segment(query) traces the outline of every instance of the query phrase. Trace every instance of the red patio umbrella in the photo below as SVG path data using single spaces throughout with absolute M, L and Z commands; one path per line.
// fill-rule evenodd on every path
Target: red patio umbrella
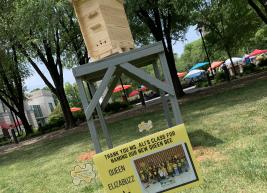
M 9 124 L 4 121 L 5 122 L 1 122 L 0 125 L 0 127 L 3 129 L 8 129 L 13 126 L 11 125 L 13 124 Z
M 251 53 L 249 54 L 249 58 L 250 57 L 262 54 L 267 53 L 267 50 L 261 50 L 257 49 L 255 50 Z
M 133 90 L 129 95 L 129 97 L 133 97 L 134 96 L 139 95 L 139 91 L 137 90 Z
M 19 125 L 22 125 L 22 123 L 19 119 L 18 123 L 17 121 L 13 123 L 6 123 L 5 121 L 1 122 L 0 123 L 0 128 L 4 129 L 8 129 L 16 127 Z
M 177 75 L 179 78 L 182 78 L 188 73 L 184 72 L 178 72 Z
M 81 111 L 81 108 L 76 107 L 72 107 L 71 109 L 70 107 L 71 112 L 74 112 Z
M 220 66 L 225 62 L 223 61 L 216 61 L 212 63 L 211 66 L 212 69 L 218 68 Z M 207 69 L 210 71 L 210 68 Z
M 113 91 L 113 93 L 115 93 L 123 91 L 123 89 L 124 87 L 124 90 L 127 89 L 131 88 L 133 86 L 129 85 L 122 85 L 124 86 L 120 85 L 117 85 Z

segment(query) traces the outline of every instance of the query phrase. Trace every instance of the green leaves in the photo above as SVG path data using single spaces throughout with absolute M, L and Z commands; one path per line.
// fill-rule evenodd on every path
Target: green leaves
M 145 44 L 154 40 L 157 39 L 155 34 L 161 31 L 157 29 L 161 29 L 166 36 L 169 32 L 173 40 L 179 40 L 183 39 L 185 33 L 188 26 L 191 25 L 192 21 L 193 14 L 196 9 L 201 1 L 199 0 L 146 0 L 148 1 L 138 0 L 133 1 L 131 0 L 126 0 L 126 10 L 130 23 L 134 38 L 137 43 L 141 43 Z M 151 30 L 153 35 L 151 37 Z
M 64 89 L 68 100 L 70 105 L 70 107 L 82 107 L 81 101 L 79 96 L 78 87 L 76 83 L 73 84 L 67 83 L 64 85 Z
M 206 34 L 205 38 L 212 47 L 216 50 L 223 49 L 237 53 L 239 48 L 243 46 L 247 40 L 253 35 L 259 26 L 259 22 L 255 19 L 255 15 L 247 5 L 244 6 L 243 0 L 230 1 L 228 0 L 214 0 L 207 3 L 203 3 L 198 12 L 198 16 L 195 21 L 203 27 Z
M 186 45 L 184 51 L 184 52 L 181 56 L 177 61 L 178 68 L 182 70 L 186 70 L 185 69 L 181 69 L 181 66 L 187 67 L 188 69 L 194 65 L 195 64 L 199 62 L 205 61 L 206 56 L 204 51 L 201 39 L 198 40 Z

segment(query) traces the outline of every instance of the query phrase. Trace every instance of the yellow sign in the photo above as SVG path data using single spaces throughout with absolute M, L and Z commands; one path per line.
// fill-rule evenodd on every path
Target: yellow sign
M 180 190 L 194 186 L 199 185 L 201 180 L 199 172 L 199 168 L 192 154 L 192 148 L 184 125 L 180 125 L 125 144 L 115 148 L 96 155 L 94 161 L 102 182 L 107 193 L 158 193 L 162 192 L 171 193 L 175 193 Z

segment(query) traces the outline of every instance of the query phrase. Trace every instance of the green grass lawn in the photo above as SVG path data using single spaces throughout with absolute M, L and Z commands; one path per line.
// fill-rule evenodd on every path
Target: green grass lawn
M 246 86 L 237 88 L 220 94 L 199 98 L 181 105 L 184 120 L 197 157 L 200 162 L 204 178 L 204 184 L 200 187 L 185 191 L 192 193 L 222 193 L 226 192 L 239 193 L 265 193 L 267 188 L 267 88 L 266 80 L 258 80 Z M 62 138 L 48 141 L 26 146 L 21 149 L 0 157 L 0 192 L 11 193 L 64 193 L 93 192 L 93 189 L 101 189 L 101 186 L 89 185 L 73 186 L 70 172 L 74 166 L 82 163 L 76 160 L 80 154 L 87 151 L 92 148 L 91 142 L 89 138 L 89 134 L 86 130 L 72 134 L 66 134 Z M 137 124 L 144 120 L 152 119 L 154 126 L 154 132 L 166 128 L 166 124 L 162 112 L 148 113 L 138 117 L 130 118 L 110 125 L 115 146 L 124 143 L 142 136 L 138 131 Z

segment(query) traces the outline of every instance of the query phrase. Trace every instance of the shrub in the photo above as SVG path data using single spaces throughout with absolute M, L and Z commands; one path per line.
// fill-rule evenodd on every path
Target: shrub
M 75 122 L 84 122 L 86 119 L 86 117 L 83 111 L 76 111 L 78 112 L 74 112 L 73 115 Z
M 115 113 L 120 111 L 123 110 L 127 109 L 129 108 L 129 104 L 128 104 L 124 102 L 114 102 L 109 104 L 108 104 L 105 109 L 104 111 L 107 112 Z
M 48 120 L 48 124 L 54 127 L 59 127 L 63 126 L 65 122 L 64 119 L 63 115 L 61 114 L 55 114 L 51 116 L 49 116 Z
M 206 80 L 201 80 L 196 83 L 196 86 L 200 88 L 207 87 L 209 86 L 207 78 Z
M 256 71 L 256 66 L 254 64 L 250 63 L 250 64 L 244 66 L 244 74 L 249 74 Z
M 64 119 L 64 118 L 61 108 L 58 104 L 54 110 L 49 116 L 48 119 L 48 123 L 47 123 L 43 126 L 38 129 L 43 133 L 44 133 L 59 129 L 63 127 L 65 122 Z
M 259 63 L 259 65 L 260 67 L 267 66 L 267 59 L 263 60 Z
M 0 146 L 1 146 L 11 143 L 9 142 L 11 141 L 6 138 L 0 135 Z
M 222 82 L 227 80 L 227 78 L 224 72 L 217 72 L 214 79 L 215 79 L 215 82 L 218 83 Z
M 59 129 L 60 129 L 64 126 L 65 120 L 64 122 L 64 118 L 62 114 L 51 114 L 48 119 L 48 123 L 38 129 L 43 133 L 44 133 Z

